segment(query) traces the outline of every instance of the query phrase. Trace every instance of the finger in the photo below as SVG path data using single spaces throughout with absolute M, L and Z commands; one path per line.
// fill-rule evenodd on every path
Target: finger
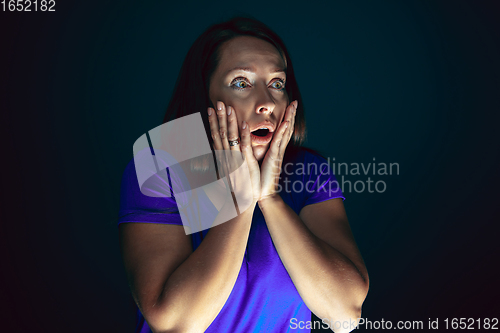
M 240 139 L 239 135 L 238 122 L 236 114 L 233 107 L 227 105 L 227 119 L 228 137 L 228 143 L 232 141 L 236 141 Z M 240 147 L 240 143 L 233 145 L 229 145 L 230 150 L 228 153 L 228 161 L 230 170 L 229 171 L 231 175 L 240 167 L 243 161 Z
M 294 106 L 292 120 L 290 127 L 290 136 L 289 141 L 292 137 L 294 132 L 295 127 L 295 123 L 297 111 L 298 106 L 298 102 L 297 100 L 292 103 Z
M 226 107 L 223 102 L 219 101 L 217 103 L 217 115 L 219 126 L 219 131 L 222 145 L 224 150 L 229 150 L 229 145 L 227 137 L 227 120 Z
M 231 141 L 238 140 L 239 138 L 239 134 L 237 117 L 233 107 L 229 106 L 227 108 L 227 120 L 228 136 L 228 140 Z M 230 147 L 231 150 L 241 151 L 240 148 L 240 144 L 235 145 Z
M 286 110 L 285 115 L 283 121 L 283 123 L 287 121 L 291 122 L 293 118 L 294 114 L 294 106 L 295 106 L 294 102 L 293 102 L 289 104 Z
M 257 161 L 254 156 L 251 143 L 251 139 L 250 130 L 248 125 L 244 120 L 242 123 L 241 131 L 240 129 L 241 137 L 240 148 L 247 163 L 250 175 L 250 179 L 260 179 L 260 169 Z M 260 194 L 256 194 L 254 191 L 254 196 L 257 200 Z M 259 185 L 252 182 L 252 186 L 259 187 Z M 258 193 L 261 190 L 257 189 Z
M 290 104 L 286 111 L 284 122 L 288 121 L 288 126 L 286 130 L 283 135 L 283 137 L 281 140 L 279 149 L 278 154 L 278 158 L 282 159 L 284 153 L 293 133 L 294 127 L 295 122 L 294 122 L 296 111 L 296 107 L 295 109 L 296 104 L 295 101 L 291 103 Z
M 213 140 L 214 149 L 217 150 L 222 150 L 223 148 L 222 143 L 220 139 L 219 127 L 217 117 L 214 109 L 210 107 L 208 108 L 209 122 L 210 126 L 211 136 Z
M 286 133 L 285 134 L 286 142 L 284 145 L 282 141 L 282 143 L 280 149 L 280 153 L 283 155 L 285 151 L 288 144 L 292 138 L 295 126 L 296 113 L 297 109 L 298 101 L 295 101 L 291 103 L 291 105 L 289 119 L 290 123 Z
M 214 150 L 216 150 L 216 159 L 217 161 L 219 178 L 223 178 L 227 174 L 225 164 L 225 156 L 222 155 L 224 150 L 223 145 L 221 140 L 220 131 L 217 114 L 213 108 L 209 107 L 208 109 L 209 119 L 211 134 L 213 140 Z
M 241 134 L 241 138 L 240 147 L 243 154 L 245 158 L 248 162 L 249 164 L 253 164 L 254 162 L 258 164 L 253 153 L 251 142 L 251 138 L 250 131 L 248 124 L 244 121 L 242 123 Z
M 218 112 L 219 130 L 224 151 L 224 162 L 223 166 L 225 175 L 229 183 L 231 190 L 233 190 L 233 186 L 231 176 L 238 166 L 238 157 L 241 161 L 241 152 L 239 156 L 235 155 L 240 151 L 239 145 L 233 146 L 229 145 L 229 140 L 235 140 L 232 138 L 238 138 L 238 129 L 235 111 L 230 105 L 226 107 L 224 103 L 219 101 L 217 104 Z M 230 137 L 229 131 L 231 131 L 231 135 Z
M 287 142 L 282 141 L 286 141 L 285 134 L 290 124 L 290 121 L 286 120 L 288 121 L 283 121 L 278 130 L 278 132 L 271 143 L 270 149 L 271 153 L 271 157 L 274 159 L 281 159 L 280 150 L 280 148 L 283 144 L 285 147 Z
M 240 148 L 242 152 L 249 150 L 251 150 L 251 139 L 250 132 L 248 124 L 244 121 L 242 121 L 241 130 L 240 129 L 241 135 L 241 137 Z

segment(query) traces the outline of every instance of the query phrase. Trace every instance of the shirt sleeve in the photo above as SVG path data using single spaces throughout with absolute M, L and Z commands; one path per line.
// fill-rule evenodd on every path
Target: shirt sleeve
M 140 189 L 133 158 L 126 167 L 122 177 L 120 195 L 120 205 L 118 223 L 134 222 L 167 224 L 182 225 L 182 221 L 174 197 L 156 197 L 143 194 Z M 156 180 L 156 186 L 163 187 L 160 192 L 165 193 L 172 192 L 167 178 L 160 181 Z
M 339 184 L 336 178 L 332 167 L 325 158 L 318 155 L 306 152 L 304 166 L 305 170 L 303 178 L 304 184 L 304 191 L 303 206 L 304 206 L 336 198 L 341 198 L 345 200 Z

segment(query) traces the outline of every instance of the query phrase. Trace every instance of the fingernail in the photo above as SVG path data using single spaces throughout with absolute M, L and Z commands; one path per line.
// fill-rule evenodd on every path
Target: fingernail
M 222 109 L 222 105 L 223 105 L 221 101 L 218 101 L 217 104 L 217 108 L 220 112 Z
M 295 100 L 294 104 L 295 102 L 295 109 L 299 108 L 298 107 L 298 100 Z
M 287 128 L 289 124 L 289 121 L 286 121 L 285 126 L 285 128 Z
M 242 129 L 246 129 L 247 125 L 245 121 L 243 121 L 242 124 Z
M 232 107 L 228 106 L 227 110 L 227 114 L 228 116 L 231 115 L 231 111 Z
M 211 116 L 212 114 L 212 109 L 210 106 L 208 109 L 208 115 Z

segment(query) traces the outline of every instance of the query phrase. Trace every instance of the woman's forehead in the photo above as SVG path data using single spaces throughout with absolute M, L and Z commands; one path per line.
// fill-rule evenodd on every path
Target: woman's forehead
M 225 43 L 221 46 L 220 53 L 219 69 L 224 73 L 226 73 L 236 68 L 243 68 L 254 72 L 262 70 L 273 72 L 280 71 L 284 71 L 286 66 L 282 57 L 278 50 L 270 43 L 258 38 L 249 36 L 238 36 Z

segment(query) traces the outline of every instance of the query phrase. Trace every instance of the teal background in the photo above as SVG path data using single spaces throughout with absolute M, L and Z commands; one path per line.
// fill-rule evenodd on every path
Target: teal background
M 269 25 L 283 38 L 291 54 L 304 101 L 308 131 L 308 146 L 339 162 L 354 163 L 384 162 L 400 164 L 400 175 L 372 177 L 388 184 L 385 193 L 345 193 L 347 215 L 370 274 L 371 286 L 362 314 L 371 320 L 418 320 L 499 316 L 497 300 L 500 295 L 495 270 L 498 260 L 498 226 L 499 147 L 498 128 L 500 56 L 498 2 L 457 1 L 447 1 L 273 2 L 226 2 L 108 1 L 56 2 L 56 12 L 18 13 L 0 11 L 0 110 L 3 150 L 1 183 L 3 196 L 0 241 L 2 265 L 2 327 L 8 332 L 134 332 L 134 304 L 127 285 L 118 247 L 117 219 L 121 172 L 132 157 L 132 143 L 147 130 L 160 125 L 182 61 L 194 39 L 209 25 L 239 14 L 249 14 Z M 349 177 L 352 182 L 366 177 Z

